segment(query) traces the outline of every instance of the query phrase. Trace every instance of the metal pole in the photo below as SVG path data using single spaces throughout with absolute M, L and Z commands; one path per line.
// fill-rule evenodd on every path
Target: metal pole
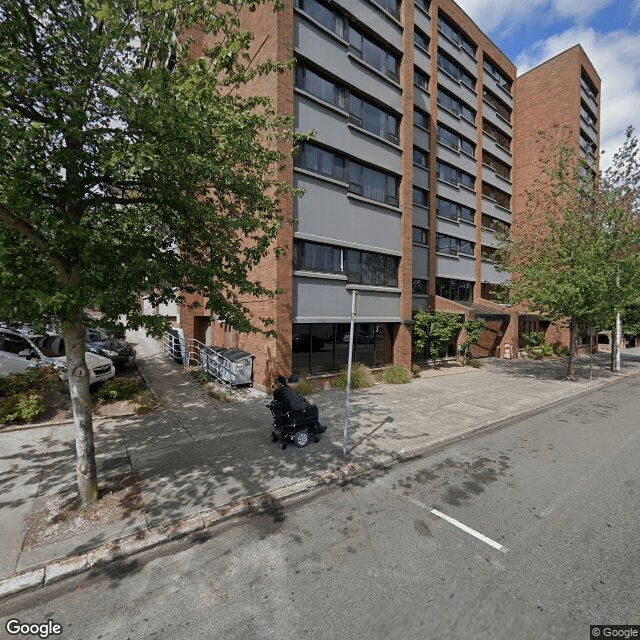
M 350 326 L 350 333 L 348 358 L 347 381 L 345 403 L 344 426 L 343 449 L 343 455 L 347 457 L 348 428 L 349 424 L 349 410 L 350 392 L 351 380 L 352 358 L 354 331 L 354 322 L 356 307 L 356 291 L 352 290 L 352 297 L 351 315 Z
M 621 322 L 621 317 L 620 313 L 616 313 L 616 329 L 615 346 L 616 344 L 615 353 L 615 359 L 614 370 L 616 373 L 620 372 L 620 362 L 621 340 L 622 327 Z

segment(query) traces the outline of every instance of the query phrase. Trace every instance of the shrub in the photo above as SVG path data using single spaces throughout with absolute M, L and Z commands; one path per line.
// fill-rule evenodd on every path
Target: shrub
M 298 384 L 297 389 L 302 395 L 307 396 L 313 392 L 312 388 L 309 382 L 305 376 L 301 376 Z
M 351 385 L 351 389 L 366 388 L 373 385 L 373 379 L 370 368 L 365 365 L 360 363 L 356 363 L 352 366 Z M 347 383 L 347 369 L 341 371 L 331 383 L 334 388 L 346 389 Z
M 387 367 L 381 372 L 378 375 L 378 379 L 383 382 L 393 384 L 405 384 L 411 382 L 412 376 L 404 367 L 397 365 L 392 365 Z
M 5 424 L 14 420 L 31 421 L 43 414 L 47 411 L 46 401 L 42 395 L 37 393 L 19 393 L 4 397 L 0 401 L 0 424 Z
M 140 393 L 140 382 L 136 379 L 116 379 L 112 378 L 105 383 L 96 393 L 97 398 L 103 401 L 131 400 L 137 397 Z
M 475 359 L 472 357 L 465 357 L 467 356 L 463 357 L 461 362 L 463 366 L 470 366 L 474 368 L 479 368 L 483 365 L 479 359 Z
M 62 382 L 59 374 L 52 365 L 43 367 L 32 367 L 21 373 L 11 373 L 8 377 L 0 379 L 0 397 L 8 396 L 17 393 L 26 392 Z
M 201 370 L 198 369 L 190 371 L 191 374 L 196 380 L 199 384 L 204 385 L 211 381 L 211 376 L 207 373 Z
M 421 365 L 415 364 L 412 367 L 411 372 L 413 377 L 416 378 L 420 377 L 421 372 L 422 370 L 420 366 Z

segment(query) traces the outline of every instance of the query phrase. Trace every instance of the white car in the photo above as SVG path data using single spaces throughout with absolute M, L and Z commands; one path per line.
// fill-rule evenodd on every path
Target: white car
M 14 372 L 20 373 L 31 367 L 52 364 L 59 370 L 63 379 L 67 379 L 66 366 L 66 356 L 58 356 L 54 345 L 49 342 L 57 338 L 45 336 L 28 337 L 16 331 L 5 328 L 0 328 L 0 377 L 5 377 Z M 85 355 L 90 377 L 89 381 L 90 385 L 103 382 L 115 376 L 115 369 L 112 362 L 107 358 L 91 353 L 87 351 Z

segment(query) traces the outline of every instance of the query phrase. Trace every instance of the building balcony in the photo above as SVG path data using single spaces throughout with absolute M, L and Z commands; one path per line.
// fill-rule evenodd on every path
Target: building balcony
M 442 86 L 475 111 L 477 102 L 477 96 L 475 92 L 465 84 L 459 81 L 442 70 L 443 69 L 438 68 L 438 84 Z
M 294 24 L 294 44 L 296 53 L 312 61 L 338 78 L 343 78 L 345 82 L 361 89 L 397 111 L 402 113 L 402 106 L 401 102 L 402 90 L 399 84 L 395 81 L 349 52 L 349 46 L 347 42 L 325 30 L 318 27 L 297 15 Z
M 474 158 L 460 151 L 457 147 L 454 148 L 437 141 L 436 154 L 437 158 L 462 170 L 474 176 L 476 175 L 476 163 Z
M 483 114 L 486 119 L 511 138 L 513 134 L 511 123 L 506 120 L 501 116 L 497 112 L 491 105 L 483 101 Z
M 513 108 L 513 97 L 509 91 L 500 84 L 497 81 L 492 75 L 485 70 L 483 76 L 484 85 L 507 104 L 511 108 Z
M 483 137 L 483 148 L 490 153 L 511 166 L 512 164 L 512 154 L 505 148 L 498 144 L 496 140 L 484 134 Z
M 438 179 L 436 181 L 436 195 L 441 196 L 441 197 L 464 205 L 474 210 L 476 209 L 476 193 L 459 185 L 454 185 Z
M 421 9 L 416 7 L 414 11 L 414 20 L 415 26 L 422 30 L 424 33 L 429 34 L 431 33 L 431 18 Z
M 497 173 L 490 167 L 483 165 L 482 169 L 483 181 L 512 196 L 512 185 L 511 181 L 503 177 Z
M 598 114 L 598 103 L 596 98 L 586 86 L 583 82 L 581 82 L 580 95 L 585 101 L 587 105 L 591 108 L 594 113 Z
M 463 221 L 454 221 L 438 217 L 436 221 L 436 231 L 439 233 L 474 242 L 476 241 L 476 228 L 474 224 Z
M 476 127 L 465 119 L 456 115 L 440 106 L 439 105 L 437 112 L 437 117 L 438 121 L 452 129 L 468 139 L 474 141 L 476 140 Z M 435 126 L 433 122 L 431 126 Z
M 456 45 L 440 33 L 438 33 L 438 39 L 437 41 L 438 47 L 445 51 L 457 62 L 476 78 L 477 75 L 477 61 L 464 49 Z

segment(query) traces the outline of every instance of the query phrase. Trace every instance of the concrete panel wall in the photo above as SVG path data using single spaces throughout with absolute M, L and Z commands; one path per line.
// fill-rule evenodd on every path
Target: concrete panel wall
M 413 274 L 414 278 L 428 279 L 428 256 L 429 248 L 415 245 L 413 247 L 413 256 L 412 260 Z
M 442 107 L 438 107 L 437 114 L 438 120 L 452 129 L 458 132 L 465 137 L 471 140 L 476 140 L 476 127 L 466 120 L 457 117 Z
M 476 209 L 476 194 L 467 189 L 465 189 L 440 180 L 436 180 L 436 194 L 446 199 L 460 203 L 474 210 Z
M 476 243 L 476 229 L 475 225 L 470 224 L 463 222 L 457 222 L 451 221 L 441 218 L 437 218 L 436 230 L 439 233 L 471 241 Z
M 505 272 L 501 272 L 497 270 L 494 264 L 482 260 L 481 267 L 481 276 L 482 282 L 494 283 L 495 284 L 499 283 L 503 283 L 509 280 L 509 274 Z
M 507 150 L 500 145 L 492 138 L 486 135 L 483 135 L 483 148 L 503 161 L 512 166 L 512 154 Z
M 500 190 L 505 192 L 511 195 L 512 191 L 512 185 L 510 181 L 497 174 L 494 170 L 489 167 L 483 166 L 482 176 L 484 181 Z
M 470 281 L 475 281 L 475 261 L 473 257 L 469 257 L 461 256 L 457 257 L 438 254 L 436 258 L 437 277 L 446 277 L 462 279 Z
M 497 206 L 495 202 L 483 196 L 482 201 L 482 212 L 487 214 L 493 217 L 508 223 L 511 224 L 511 213 L 505 209 L 501 207 Z
M 476 175 L 476 164 L 475 159 L 453 148 L 439 142 L 437 144 L 437 158 L 466 172 L 474 176 Z

